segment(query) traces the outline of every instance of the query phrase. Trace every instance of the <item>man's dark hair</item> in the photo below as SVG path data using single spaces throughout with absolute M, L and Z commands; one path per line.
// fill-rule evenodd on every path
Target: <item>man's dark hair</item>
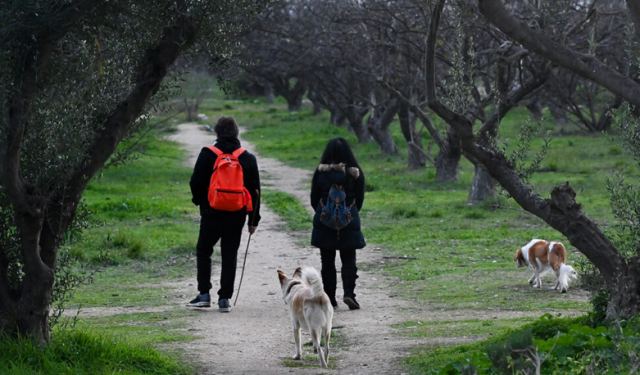
M 238 126 L 235 120 L 231 117 L 220 117 L 215 125 L 214 130 L 218 138 L 237 138 L 239 134 Z

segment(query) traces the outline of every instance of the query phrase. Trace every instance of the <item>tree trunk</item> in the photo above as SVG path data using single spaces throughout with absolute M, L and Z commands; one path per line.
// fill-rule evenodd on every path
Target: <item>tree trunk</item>
M 267 82 L 264 86 L 264 93 L 267 104 L 273 104 L 275 99 L 275 95 L 273 86 L 271 83 Z
M 298 111 L 301 109 L 302 103 L 303 98 L 306 91 L 306 86 L 302 80 L 298 79 L 293 87 L 289 88 L 289 80 L 287 79 L 285 83 L 286 87 L 283 89 L 282 96 L 286 99 L 288 106 L 288 111 Z
M 453 129 L 448 129 L 446 138 L 443 145 L 440 149 L 435 161 L 436 171 L 436 180 L 439 182 L 452 182 L 457 180 L 460 160 L 462 155 L 462 151 L 459 138 Z
M 474 205 L 482 202 L 495 196 L 495 181 L 482 164 L 476 164 L 474 176 L 469 194 L 468 203 Z
M 568 120 L 567 115 L 565 110 L 564 110 L 558 105 L 554 103 L 549 103 L 548 107 L 553 118 L 556 123 L 559 124 L 564 125 L 568 123 Z
M 367 122 L 367 128 L 374 140 L 380 147 L 381 151 L 385 154 L 397 154 L 397 148 L 389 130 L 390 125 L 397 112 L 398 107 L 395 101 L 394 101 L 385 106 L 381 105 L 375 108 Z
M 401 104 L 398 113 L 399 120 L 402 133 L 408 146 L 408 167 L 411 171 L 425 167 L 427 158 L 422 146 L 422 140 L 420 135 L 416 130 L 416 118 L 411 111 L 410 113 L 406 104 Z
M 54 281 L 54 268 L 44 263 L 41 257 L 40 238 L 44 220 L 43 216 L 37 216 L 27 213 L 18 212 L 15 216 L 17 229 L 20 237 L 24 264 L 23 268 L 24 272 L 20 296 L 16 303 L 17 333 L 25 337 L 31 337 L 38 345 L 44 345 L 50 340 L 50 331 L 48 321 Z
M 340 126 L 344 126 L 346 118 L 343 113 L 340 110 L 333 108 L 331 109 L 330 110 L 330 122 L 335 125 Z
M 349 107 L 344 109 L 347 120 L 351 130 L 353 131 L 357 138 L 359 143 L 368 143 L 371 137 L 367 127 L 363 122 L 364 117 L 368 111 L 368 109 L 364 107 L 359 107 L 355 104 L 353 104 Z
M 349 126 L 353 131 L 357 138 L 359 143 L 367 143 L 372 138 L 367 128 L 363 123 L 361 116 L 359 119 L 354 118 L 354 119 L 349 118 Z
M 312 113 L 315 117 L 315 115 L 319 115 L 322 111 L 322 107 L 320 103 L 316 101 L 312 101 Z
M 379 146 L 382 153 L 390 155 L 397 153 L 397 148 L 389 131 L 387 127 L 387 129 L 376 127 L 369 126 L 368 130 L 374 140 Z
M 288 106 L 288 110 L 291 112 L 298 111 L 301 109 L 302 105 L 302 96 L 292 95 L 284 97 L 286 99 Z
M 543 117 L 543 107 L 538 98 L 534 97 L 526 104 L 526 107 L 534 118 L 534 119 L 540 121 Z
M 317 115 L 321 113 L 323 108 L 321 101 L 317 93 L 309 88 L 307 96 L 310 101 L 311 101 L 313 110 L 313 115 Z

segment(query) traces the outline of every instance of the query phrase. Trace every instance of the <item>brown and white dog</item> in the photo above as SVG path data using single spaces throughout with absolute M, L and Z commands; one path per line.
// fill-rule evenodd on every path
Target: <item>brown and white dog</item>
M 565 264 L 567 256 L 566 250 L 563 244 L 559 242 L 551 242 L 539 239 L 534 239 L 521 248 L 517 249 L 514 259 L 519 267 L 529 266 L 535 272 L 529 280 L 529 284 L 536 288 L 542 288 L 541 275 L 553 269 L 556 276 L 556 283 L 554 289 L 558 290 L 562 293 L 566 292 L 569 286 L 569 281 L 577 278 L 577 273 L 573 267 Z
M 289 306 L 296 348 L 294 359 L 300 359 L 302 348 L 300 333 L 301 329 L 309 330 L 315 351 L 319 354 L 321 367 L 326 368 L 329 354 L 329 344 L 332 326 L 333 309 L 329 297 L 324 291 L 321 276 L 315 268 L 311 267 L 296 268 L 290 279 L 281 269 L 277 271 L 282 290 L 284 302 Z M 323 338 L 326 347 L 320 346 Z

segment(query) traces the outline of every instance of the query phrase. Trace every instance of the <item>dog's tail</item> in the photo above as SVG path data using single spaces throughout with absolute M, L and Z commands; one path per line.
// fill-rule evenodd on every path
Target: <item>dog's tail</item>
M 308 284 L 311 288 L 314 297 L 322 294 L 324 290 L 322 280 L 320 275 L 316 269 L 312 267 L 304 267 L 302 270 L 302 278 L 304 282 Z
M 577 279 L 577 273 L 573 267 L 563 263 L 560 265 L 559 272 L 558 281 L 561 292 L 566 292 L 569 286 L 569 282 L 573 279 Z

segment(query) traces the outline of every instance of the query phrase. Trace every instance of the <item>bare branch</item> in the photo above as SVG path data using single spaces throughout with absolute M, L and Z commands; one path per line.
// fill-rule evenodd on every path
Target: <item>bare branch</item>
M 621 74 L 592 56 L 584 56 L 559 44 L 549 37 L 541 33 L 531 29 L 511 15 L 505 8 L 501 0 L 478 0 L 481 13 L 491 22 L 512 38 L 531 50 L 539 54 L 553 62 L 605 87 L 614 94 L 620 96 L 636 107 L 640 107 L 640 85 L 632 79 Z
M 471 124 L 469 120 L 462 116 L 452 111 L 438 100 L 436 94 L 435 55 L 435 50 L 438 28 L 441 16 L 446 0 L 438 0 L 432 14 L 431 22 L 427 39 L 427 45 L 425 62 L 426 80 L 426 94 L 429 107 L 448 123 L 466 124 L 466 132 L 471 132 Z
M 484 124 L 480 130 L 480 136 L 485 139 L 492 137 L 497 133 L 497 126 L 504 116 L 530 94 L 532 93 L 544 85 L 549 76 L 545 73 L 534 77 L 525 84 L 507 94 L 505 98 L 500 101 L 498 107 Z

